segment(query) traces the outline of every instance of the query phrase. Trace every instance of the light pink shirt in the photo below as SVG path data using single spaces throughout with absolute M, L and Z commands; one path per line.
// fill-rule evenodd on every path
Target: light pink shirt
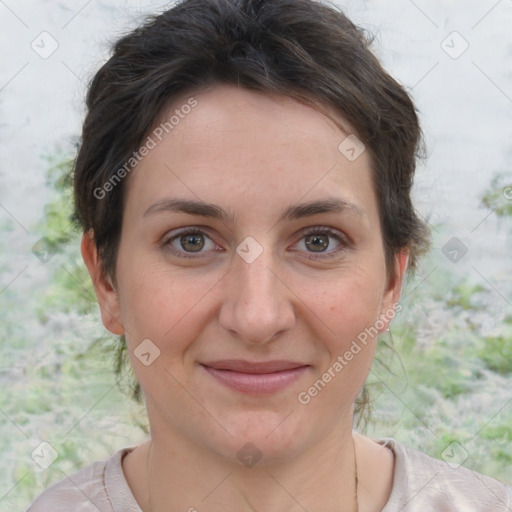
M 390 497 L 382 512 L 512 512 L 512 489 L 496 480 L 471 471 L 461 466 L 457 468 L 451 467 L 448 463 L 435 459 L 391 439 L 375 440 L 393 451 L 395 460 L 393 485 Z M 122 458 L 134 448 L 130 447 L 120 450 L 107 460 L 97 462 L 60 481 L 42 493 L 25 512 L 142 512 L 129 487 L 122 469 Z

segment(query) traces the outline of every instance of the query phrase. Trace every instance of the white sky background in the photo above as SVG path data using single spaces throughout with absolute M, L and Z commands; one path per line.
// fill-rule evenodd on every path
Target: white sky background
M 420 211 L 436 222 L 443 222 L 448 226 L 447 237 L 458 236 L 470 247 L 469 254 L 455 267 L 469 274 L 473 265 L 492 282 L 510 275 L 511 237 L 491 215 L 482 223 L 489 212 L 479 207 L 479 198 L 497 171 L 512 173 L 512 0 L 476 0 L 460 2 L 444 0 L 356 0 L 338 2 L 354 22 L 377 34 L 376 51 L 387 70 L 411 91 L 420 111 L 430 155 L 429 161 L 418 169 L 415 194 Z M 0 257 L 7 258 L 10 270 L 0 282 L 4 286 L 19 274 L 16 285 L 22 288 L 42 285 L 48 269 L 31 254 L 32 245 L 41 237 L 33 225 L 43 216 L 43 206 L 50 196 L 45 188 L 46 166 L 40 155 L 53 153 L 58 144 L 69 150 L 71 140 L 80 133 L 85 85 L 108 56 L 110 43 L 139 22 L 142 13 L 155 12 L 166 4 L 160 2 L 121 0 L 0 0 L 0 220 L 15 218 L 16 228 L 10 239 L 8 253 Z M 42 59 L 30 46 L 44 30 L 58 42 L 58 48 L 48 59 Z M 457 31 L 470 46 L 455 60 L 444 51 L 441 44 L 452 31 Z M 463 40 L 453 36 L 447 40 L 454 55 L 462 49 Z

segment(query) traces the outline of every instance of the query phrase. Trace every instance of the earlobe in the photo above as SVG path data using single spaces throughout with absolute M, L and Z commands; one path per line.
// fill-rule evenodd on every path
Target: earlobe
M 404 278 L 408 267 L 409 257 L 409 249 L 401 251 L 396 258 L 397 259 L 396 266 L 396 276 L 399 280 L 398 284 L 398 288 L 396 291 L 397 294 L 396 301 L 398 301 L 400 297 L 402 289 Z
M 110 277 L 105 274 L 103 267 L 97 248 L 92 230 L 83 234 L 81 245 L 81 253 L 91 278 L 93 284 L 100 309 L 103 324 L 107 330 L 116 335 L 122 335 L 125 331 L 121 319 L 121 314 L 118 294 L 111 281 Z
M 394 277 L 388 285 L 383 298 L 380 320 L 384 326 L 380 331 L 381 332 L 387 330 L 397 311 L 401 310 L 401 306 L 399 302 L 401 294 L 403 282 L 408 265 L 409 255 L 409 249 L 404 249 L 398 253 L 395 257 Z
M 395 303 L 399 301 L 401 294 L 405 274 L 407 270 L 409 258 L 409 249 L 404 249 L 398 253 L 395 257 L 394 277 L 393 281 L 389 285 L 388 293 L 391 293 L 393 302 Z

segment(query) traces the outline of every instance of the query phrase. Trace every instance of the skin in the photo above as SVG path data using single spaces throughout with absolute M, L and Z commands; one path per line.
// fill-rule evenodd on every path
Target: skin
M 114 334 L 125 334 L 134 370 L 145 395 L 152 438 L 125 457 L 122 467 L 134 495 L 144 511 L 182 510 L 237 511 L 354 511 L 354 446 L 357 459 L 359 511 L 381 511 L 392 487 L 393 458 L 390 451 L 366 437 L 352 433 L 353 404 L 366 379 L 374 357 L 378 337 L 373 338 L 306 406 L 298 402 L 297 393 L 307 390 L 347 350 L 359 334 L 392 309 L 398 301 L 407 261 L 407 250 L 395 256 L 395 279 L 387 277 L 376 195 L 373 185 L 368 151 L 350 162 L 337 148 L 346 135 L 333 120 L 314 109 L 287 97 L 266 95 L 222 84 L 193 95 L 199 103 L 142 161 L 129 177 L 115 282 L 103 274 L 93 238 L 84 234 L 81 251 L 94 283 L 105 327 Z M 229 358 L 262 361 L 285 359 L 310 365 L 297 381 L 274 394 L 254 396 L 237 392 L 215 381 L 199 363 Z M 170 211 L 143 215 L 152 204 L 171 197 L 213 203 L 233 216 L 223 220 Z M 340 199 L 354 206 L 337 212 L 320 213 L 292 220 L 279 220 L 286 207 L 327 198 Z M 329 244 L 323 253 L 306 246 L 305 228 L 331 226 L 341 237 L 318 235 Z M 201 253 L 190 252 L 190 245 L 181 246 L 178 228 L 201 226 L 205 236 Z M 133 354 L 143 339 L 150 339 L 160 350 L 160 356 L 146 367 Z M 250 235 L 264 250 L 251 264 L 242 259 L 235 250 Z M 236 454 L 248 441 L 257 447 L 262 457 L 252 469 L 242 465 Z M 185 103 L 190 94 L 176 99 L 164 118 Z M 170 252 L 169 245 L 179 254 L 196 256 L 189 259 Z

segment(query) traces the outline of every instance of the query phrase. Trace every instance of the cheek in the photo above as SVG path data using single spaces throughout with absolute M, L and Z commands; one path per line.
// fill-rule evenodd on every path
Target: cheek
M 339 405 L 340 401 L 350 405 L 354 402 L 365 382 L 371 369 L 375 355 L 378 338 L 378 331 L 375 327 L 379 312 L 379 298 L 374 292 L 363 295 L 359 292 L 358 296 L 349 294 L 339 299 L 336 305 L 329 308 L 329 317 L 327 321 L 332 331 L 322 339 L 329 359 L 322 365 L 320 379 L 328 383 L 329 389 L 324 395 L 325 403 L 329 403 L 334 406 Z
M 136 377 L 147 397 L 161 396 L 174 397 L 179 396 L 180 388 L 176 381 L 184 383 L 187 378 L 184 363 L 184 359 L 190 359 L 191 349 L 204 327 L 204 322 L 208 320 L 207 301 L 205 294 L 212 286 L 208 284 L 208 279 L 182 279 L 154 266 L 147 266 L 144 271 L 132 274 L 132 279 L 125 281 L 124 296 L 126 300 L 122 301 L 122 312 L 124 324 L 126 328 L 126 341 L 133 369 Z M 148 366 L 140 357 L 149 352 L 151 358 Z M 152 340 L 148 350 L 147 339 Z
M 297 397 L 298 401 L 311 417 L 322 417 L 326 422 L 339 420 L 339 416 L 349 413 L 366 380 L 374 359 L 377 342 L 377 335 L 374 327 L 379 314 L 381 300 L 375 280 L 359 274 L 358 278 L 350 277 L 333 281 L 330 286 L 321 286 L 317 284 L 314 288 L 314 293 L 308 296 L 309 319 L 316 318 L 310 325 L 316 325 L 315 338 L 320 341 L 317 353 L 324 355 L 318 361 L 317 370 L 314 376 L 300 391 Z
M 355 398 L 364 382 L 373 362 L 378 336 L 377 321 L 379 317 L 382 300 L 383 277 L 370 272 L 359 271 L 333 280 L 329 283 L 316 284 L 310 292 L 303 291 L 309 298 L 306 304 L 311 312 L 310 317 L 317 317 L 316 325 L 319 327 L 314 337 L 323 341 L 320 349 L 326 356 L 321 365 L 321 372 L 331 371 L 324 377 L 335 384 L 330 387 L 333 394 L 329 399 L 326 393 L 325 399 L 335 402 L 343 395 Z
M 212 275 L 202 275 L 192 276 L 171 270 L 171 266 L 158 262 L 144 262 L 134 257 L 130 266 L 122 277 L 121 310 L 124 324 L 126 328 L 129 345 L 133 347 L 145 338 L 151 339 L 162 349 L 179 350 L 200 327 L 199 316 L 201 310 L 205 316 L 204 308 L 209 290 L 214 289 L 217 279 Z
M 365 271 L 359 269 L 342 275 L 333 275 L 329 281 L 315 283 L 311 282 L 307 289 L 303 289 L 304 302 L 325 324 L 328 329 L 339 341 L 347 342 L 352 336 L 356 336 L 362 330 L 376 323 L 379 316 L 383 296 L 384 280 L 378 273 Z

